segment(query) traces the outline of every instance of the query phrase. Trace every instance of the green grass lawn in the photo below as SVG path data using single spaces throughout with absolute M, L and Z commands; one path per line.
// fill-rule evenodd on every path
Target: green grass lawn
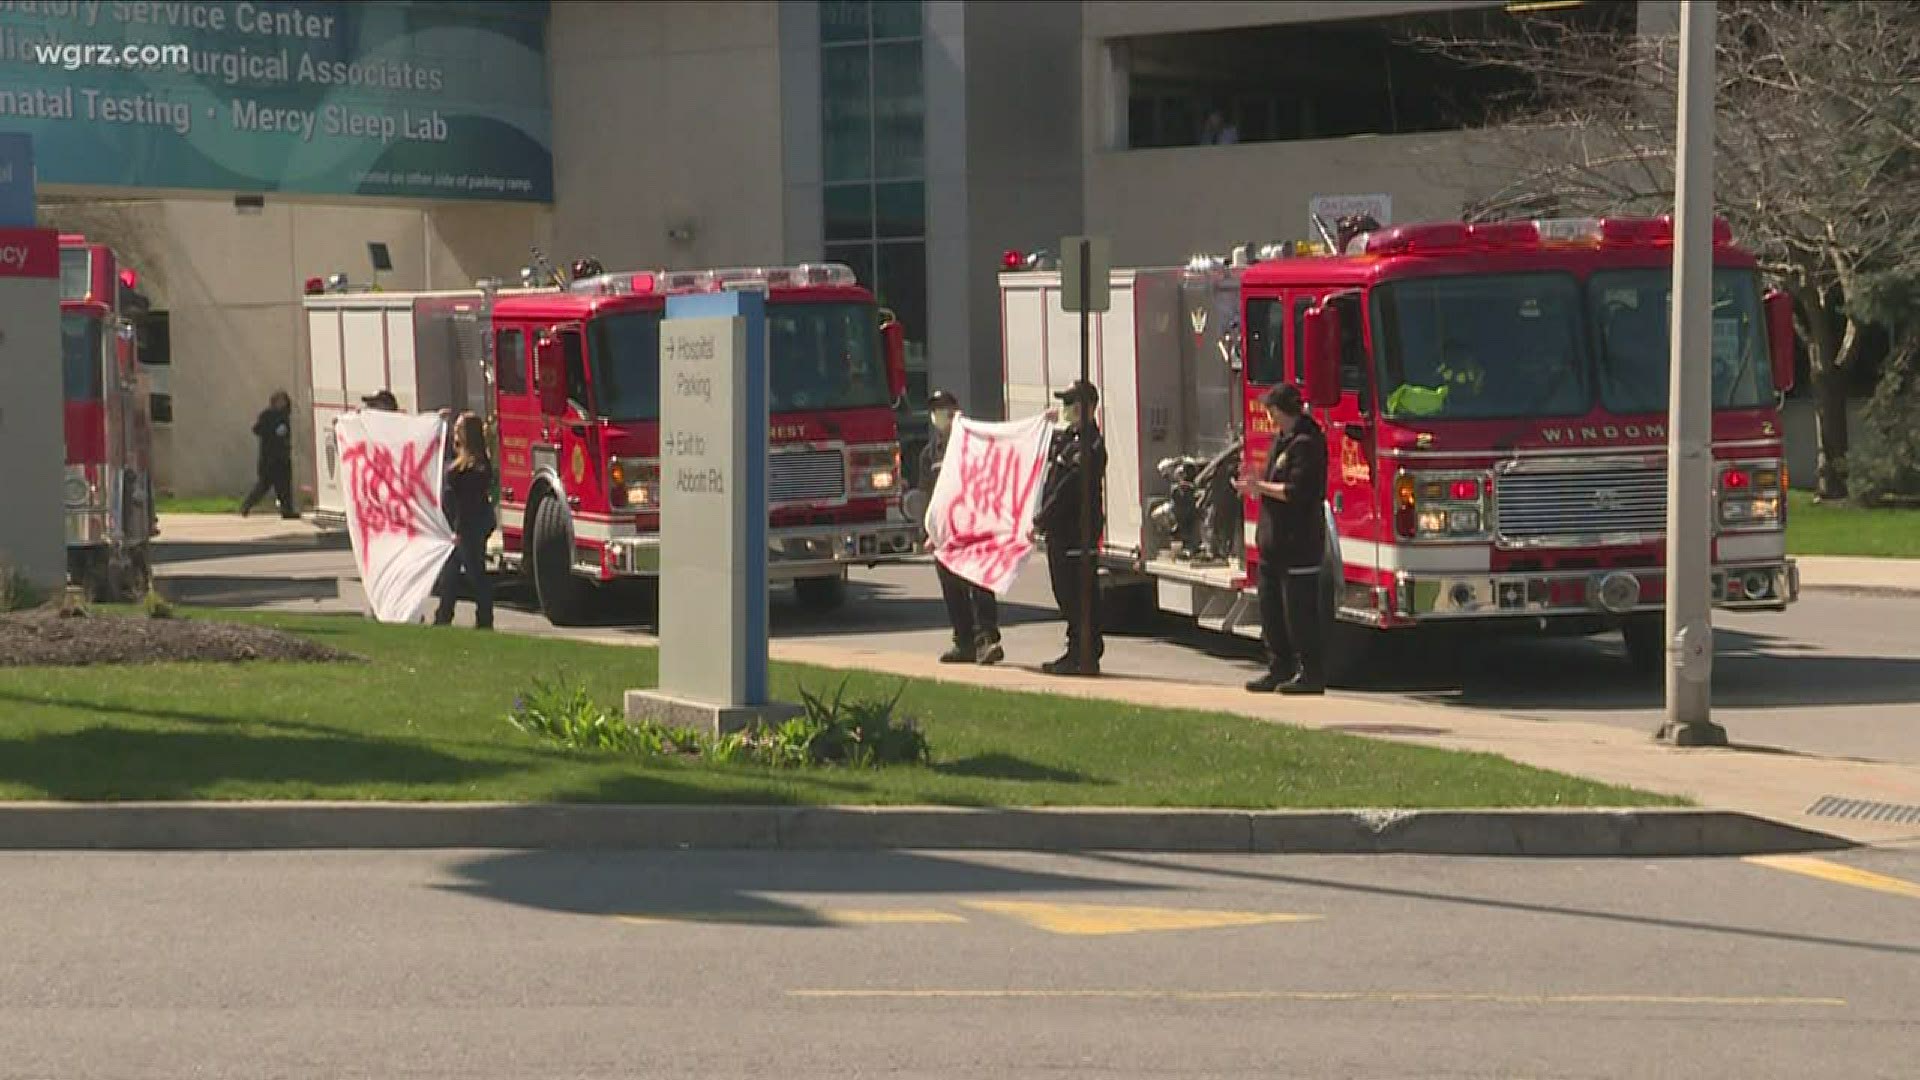
M 1865 509 L 1846 503 L 1816 504 L 1808 492 L 1790 492 L 1787 537 L 1789 552 L 1797 555 L 1860 556 L 1920 558 L 1920 509 Z
M 804 804 L 1113 805 L 1260 807 L 1430 807 L 1665 804 L 1673 801 L 1514 764 L 1497 756 L 1463 754 L 1272 725 L 1227 716 L 1163 711 L 926 683 L 909 684 L 902 706 L 922 720 L 935 752 L 931 767 L 785 770 L 684 760 L 646 760 L 567 750 L 534 740 L 506 723 L 505 714 L 533 677 L 568 672 L 616 707 L 624 689 L 655 683 L 654 651 L 477 632 L 377 625 L 354 617 L 221 615 L 290 629 L 372 660 L 362 664 L 186 665 L 77 669 L 0 669 L 0 799 L 389 799 Z M 775 665 L 775 693 L 791 700 L 798 685 L 831 692 L 842 673 Z M 890 695 L 898 680 L 855 673 L 848 691 Z
M 232 514 L 238 512 L 240 496 L 161 496 L 156 501 L 159 514 Z

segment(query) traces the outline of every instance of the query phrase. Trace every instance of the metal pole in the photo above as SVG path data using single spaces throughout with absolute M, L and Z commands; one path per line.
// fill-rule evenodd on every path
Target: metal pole
M 1711 618 L 1712 438 L 1711 388 L 1715 54 L 1717 5 L 1709 0 L 1682 3 L 1673 284 L 1668 465 L 1666 634 L 1669 664 L 1666 674 L 1666 718 L 1659 737 L 1678 746 L 1726 745 L 1726 731 L 1710 720 L 1713 631 Z
M 1077 664 L 1083 673 L 1092 671 L 1097 661 L 1094 645 L 1094 600 L 1097 583 L 1094 549 L 1097 541 L 1093 526 L 1094 460 L 1090 452 L 1093 444 L 1093 408 L 1083 400 L 1077 422 L 1079 431 L 1081 460 L 1081 542 L 1080 653 Z M 1080 349 L 1080 382 L 1090 384 L 1090 335 L 1091 257 L 1090 242 L 1084 238 L 1079 243 Z

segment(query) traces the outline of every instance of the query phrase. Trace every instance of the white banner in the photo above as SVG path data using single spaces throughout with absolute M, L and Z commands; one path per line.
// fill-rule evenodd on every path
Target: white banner
M 987 423 L 956 416 L 924 522 L 938 562 L 960 577 L 1004 597 L 1032 549 L 1029 539 L 1047 471 L 1051 426 L 1044 413 L 1022 421 Z
M 378 411 L 348 413 L 335 420 L 348 528 L 359 574 L 376 620 L 391 623 L 412 622 L 418 617 L 455 542 L 440 502 L 444 467 L 444 423 L 435 415 L 414 416 Z

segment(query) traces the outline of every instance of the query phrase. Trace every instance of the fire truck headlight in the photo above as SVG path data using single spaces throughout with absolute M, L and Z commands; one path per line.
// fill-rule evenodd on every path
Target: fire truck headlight
M 1467 540 L 1484 538 L 1489 531 L 1491 486 L 1486 475 L 1475 473 L 1428 473 L 1402 472 L 1396 477 L 1395 500 L 1397 529 L 1401 536 L 1411 540 Z
M 616 503 L 628 509 L 640 511 L 658 511 L 660 495 L 660 463 L 654 459 L 621 458 L 613 460 L 609 468 L 609 487 Z
M 83 477 L 75 476 L 68 476 L 65 481 L 65 502 L 68 507 L 83 507 L 92 502 L 92 488 Z
M 849 455 L 851 490 L 855 495 L 882 496 L 892 494 L 897 488 L 899 476 L 897 450 L 892 447 L 855 448 Z
M 1768 527 L 1780 524 L 1781 501 L 1776 495 L 1756 498 L 1733 498 L 1723 499 L 1720 506 L 1721 525 L 1739 527 Z

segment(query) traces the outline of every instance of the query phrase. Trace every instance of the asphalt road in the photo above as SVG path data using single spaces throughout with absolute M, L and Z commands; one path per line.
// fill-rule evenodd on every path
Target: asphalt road
M 841 854 L 248 853 L 244 854 L 0 854 L 0 1079 L 343 1078 L 695 1078 L 998 1077 L 1617 1078 L 1912 1077 L 1920 1009 L 1920 854 L 1876 850 L 1781 869 L 1742 860 L 1522 861 L 1397 857 L 1236 857 Z
M 1920 610 L 1918 598 L 1811 592 L 1785 614 L 1716 614 L 1715 717 L 1741 745 L 1873 760 L 1920 761 L 1920 636 L 1911 631 Z M 1662 690 L 1658 682 L 1637 682 L 1627 667 L 1617 634 L 1595 639 L 1510 638 L 1473 642 L 1421 639 L 1382 654 L 1380 677 L 1363 692 L 1398 699 L 1471 707 L 1548 720 L 1567 719 L 1609 723 L 1652 732 L 1662 720 Z M 349 553 L 296 544 L 161 545 L 159 571 L 178 597 L 196 602 L 305 610 L 362 610 Z M 837 643 L 864 650 L 941 652 L 949 633 L 930 564 L 857 572 L 846 608 L 827 616 L 802 611 L 778 590 L 773 611 L 775 636 Z M 1105 666 L 1115 672 L 1225 684 L 1241 683 L 1261 669 L 1255 643 L 1200 632 L 1175 621 L 1151 635 L 1110 638 Z M 1010 659 L 1028 664 L 1055 657 L 1063 647 L 1062 634 L 1041 567 L 1030 566 L 1002 608 Z M 537 632 L 554 632 L 522 596 L 508 592 L 500 625 Z M 616 611 L 592 633 L 648 637 L 652 628 Z M 472 606 L 462 603 L 460 622 L 471 621 Z

